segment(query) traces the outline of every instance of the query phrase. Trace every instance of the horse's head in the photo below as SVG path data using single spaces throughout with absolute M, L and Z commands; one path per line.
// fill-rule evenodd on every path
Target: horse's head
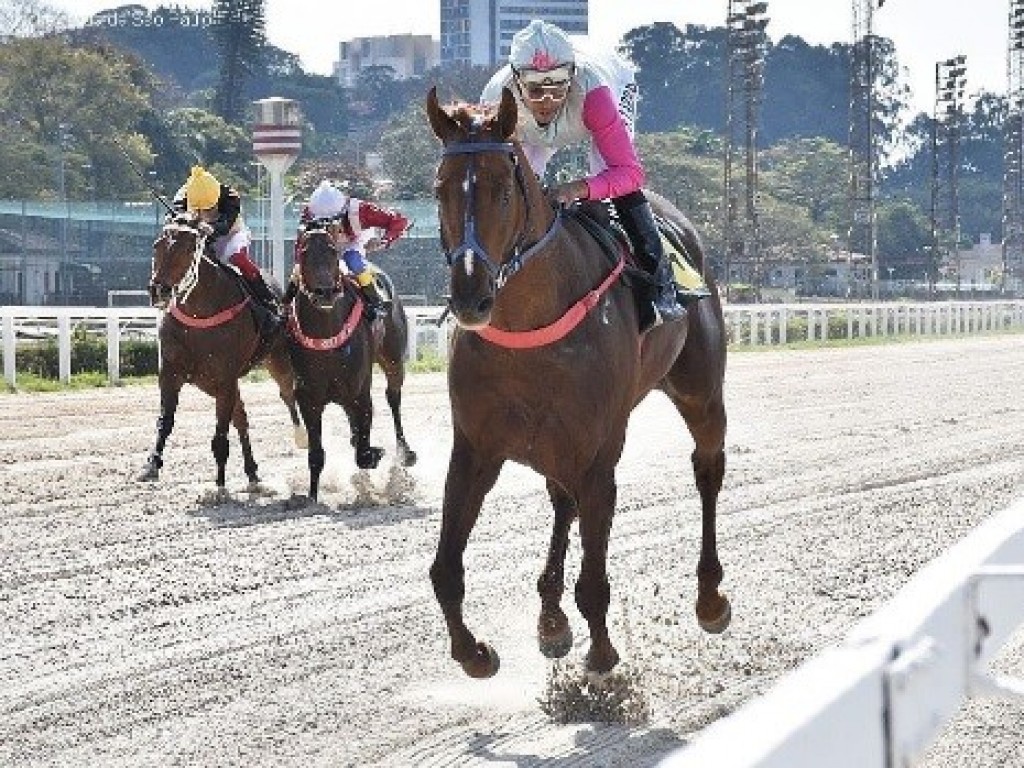
M 192 213 L 180 213 L 165 224 L 160 235 L 154 243 L 149 293 L 152 305 L 164 309 L 169 302 L 175 287 L 191 282 L 184 290 L 191 290 L 197 277 L 198 267 L 207 239 L 212 231 L 209 225 L 201 221 L 197 215 Z
M 298 256 L 299 260 L 299 289 L 310 301 L 314 305 L 324 310 L 332 307 L 336 296 L 341 289 L 341 275 L 338 249 L 336 243 L 336 223 L 318 221 L 309 224 L 299 236 Z
M 439 105 L 434 88 L 427 97 L 427 111 L 432 129 L 444 146 L 443 156 L 437 170 L 435 188 L 439 209 L 440 233 L 450 271 L 450 310 L 462 326 L 470 328 L 482 327 L 489 323 L 497 292 L 520 265 L 518 257 L 523 247 L 544 232 L 552 216 L 551 209 L 543 204 L 543 195 L 514 135 L 518 111 L 512 94 L 505 89 L 498 110 L 484 110 L 467 105 L 445 108 Z

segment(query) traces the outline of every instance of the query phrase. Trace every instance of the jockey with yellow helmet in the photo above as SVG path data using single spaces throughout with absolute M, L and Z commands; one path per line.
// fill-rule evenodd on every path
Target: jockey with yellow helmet
M 388 307 L 376 284 L 374 269 L 365 258 L 366 251 L 388 248 L 410 228 L 410 221 L 400 213 L 348 195 L 329 180 L 323 180 L 310 196 L 302 211 L 300 224 L 302 228 L 314 222 L 329 222 L 337 226 L 331 228 L 343 264 L 359 286 L 366 301 L 369 319 L 381 316 Z M 296 261 L 300 255 L 296 249 Z M 289 295 L 293 291 L 289 285 Z
M 554 202 L 565 204 L 588 199 L 610 199 L 643 267 L 650 272 L 655 283 L 654 322 L 678 320 L 686 314 L 679 304 L 671 270 L 651 208 L 642 190 L 646 176 L 633 142 L 637 95 L 633 66 L 616 55 L 588 56 L 577 50 L 561 28 L 537 19 L 513 36 L 508 63 L 485 85 L 480 102 L 497 105 L 505 88 L 509 89 L 518 104 L 517 136 L 534 171 L 542 178 L 549 159 L 562 147 L 586 141 L 590 148 L 590 176 L 556 186 L 550 193 Z
M 239 194 L 231 187 L 218 181 L 215 176 L 198 164 L 192 168 L 188 179 L 175 195 L 172 205 L 176 210 L 196 213 L 200 219 L 212 227 L 212 234 L 207 243 L 207 254 L 214 256 L 222 263 L 231 264 L 239 270 L 257 304 L 261 333 L 268 334 L 276 329 L 281 323 L 280 309 L 277 298 L 265 281 L 260 269 L 249 257 L 251 234 L 241 215 L 241 202 Z

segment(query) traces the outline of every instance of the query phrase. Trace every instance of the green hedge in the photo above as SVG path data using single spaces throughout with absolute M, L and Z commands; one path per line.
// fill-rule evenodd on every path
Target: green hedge
M 43 378 L 59 379 L 59 348 L 56 338 L 43 341 L 19 343 L 15 355 L 17 372 L 37 375 Z M 72 336 L 71 359 L 71 373 L 107 373 L 107 344 L 104 336 L 76 331 Z M 158 356 L 156 340 L 122 339 L 120 345 L 120 377 L 132 377 L 154 375 L 158 372 Z

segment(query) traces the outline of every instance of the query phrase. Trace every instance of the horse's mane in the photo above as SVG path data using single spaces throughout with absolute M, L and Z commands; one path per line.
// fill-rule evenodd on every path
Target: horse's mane
M 473 127 L 481 124 L 495 115 L 497 110 L 497 105 L 481 104 L 459 101 L 447 105 L 445 109 L 453 120 L 457 122 L 462 129 L 468 133 Z

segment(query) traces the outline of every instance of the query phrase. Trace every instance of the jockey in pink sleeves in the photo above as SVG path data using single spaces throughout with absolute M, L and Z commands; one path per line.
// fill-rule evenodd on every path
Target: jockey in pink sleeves
M 366 301 L 371 319 L 382 314 L 387 308 L 384 298 L 379 291 L 374 276 L 374 270 L 365 259 L 365 251 L 386 248 L 408 231 L 410 221 L 400 213 L 348 195 L 328 180 L 324 180 L 312 193 L 300 216 L 302 227 L 314 221 L 326 221 L 335 225 L 331 229 L 343 263 L 358 284 Z
M 534 171 L 542 177 L 548 162 L 559 148 L 589 140 L 591 175 L 558 186 L 551 191 L 552 200 L 564 204 L 587 199 L 611 199 L 642 265 L 652 274 L 656 284 L 653 302 L 657 322 L 682 319 L 686 310 L 678 304 L 672 272 L 649 204 L 642 190 L 646 175 L 632 143 L 637 95 L 632 66 L 616 55 L 594 58 L 575 50 L 566 33 L 553 24 L 535 19 L 513 37 L 508 63 L 492 77 L 481 95 L 482 103 L 498 104 L 503 88 L 508 88 L 516 99 L 518 110 L 517 136 Z

